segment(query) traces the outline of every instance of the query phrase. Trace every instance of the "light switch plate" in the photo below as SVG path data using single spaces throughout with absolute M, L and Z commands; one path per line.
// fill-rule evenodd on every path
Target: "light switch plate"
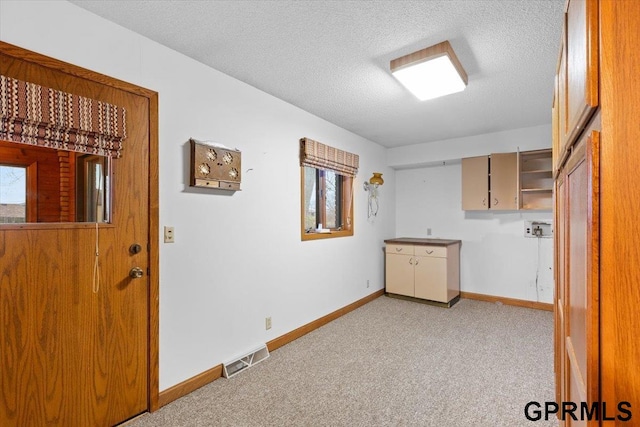
M 164 228 L 164 242 L 167 243 L 174 243 L 174 227 L 166 226 Z

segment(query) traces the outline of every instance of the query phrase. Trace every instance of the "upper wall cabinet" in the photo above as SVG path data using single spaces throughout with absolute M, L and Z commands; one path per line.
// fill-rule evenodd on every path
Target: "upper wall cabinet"
M 553 185 L 552 164 L 552 149 L 545 149 L 518 153 L 494 153 L 489 156 L 482 156 L 462 159 L 462 210 L 479 210 L 506 211 L 522 209 L 527 210 L 552 210 Z
M 592 115 L 599 102 L 598 85 L 599 80 L 598 61 L 598 0 L 569 0 L 565 17 L 564 41 L 558 73 L 560 81 L 558 85 L 559 95 L 559 104 L 560 132 L 562 139 L 562 150 L 566 152 L 576 140 L 584 128 L 588 120 Z
M 462 210 L 487 210 L 489 207 L 488 203 L 489 191 L 489 178 L 488 174 L 489 168 L 489 156 L 479 156 L 481 157 L 462 158 Z
M 517 153 L 500 153 L 484 156 L 462 159 L 462 210 L 514 210 L 518 208 L 517 198 L 518 192 Z
M 500 153 L 498 154 L 491 154 L 490 159 L 490 198 L 491 204 L 490 209 L 495 210 L 513 210 L 518 209 L 518 160 L 517 153 Z

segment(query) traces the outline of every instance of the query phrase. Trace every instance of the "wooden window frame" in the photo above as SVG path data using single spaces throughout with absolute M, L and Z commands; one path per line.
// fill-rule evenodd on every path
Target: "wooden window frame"
M 352 190 L 353 177 L 341 175 L 342 177 L 340 187 L 337 192 L 340 202 L 338 209 L 342 224 L 347 224 L 350 218 L 350 227 L 341 229 L 333 229 L 328 233 L 318 233 L 314 231 L 308 232 L 305 228 L 305 166 L 301 166 L 300 171 L 300 184 L 301 194 L 300 198 L 301 222 L 301 240 L 304 241 L 353 236 L 354 223 Z M 319 205 L 323 207 L 325 203 L 324 198 L 325 191 L 316 193 L 316 210 L 319 216 L 317 223 L 324 223 L 324 209 L 319 209 Z M 310 166 L 306 166 L 313 170 L 317 173 L 320 169 Z M 350 204 L 348 209 L 344 208 Z

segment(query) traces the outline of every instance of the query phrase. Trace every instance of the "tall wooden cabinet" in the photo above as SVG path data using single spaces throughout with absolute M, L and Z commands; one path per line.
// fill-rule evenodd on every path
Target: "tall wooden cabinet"
M 640 118 L 640 39 L 638 29 L 640 18 L 640 2 L 621 0 L 568 0 L 563 39 L 556 77 L 553 110 L 553 129 L 556 237 L 555 245 L 556 277 L 555 302 L 555 359 L 557 402 L 599 404 L 598 416 L 560 419 L 563 426 L 633 426 L 640 410 L 640 244 L 637 239 L 640 234 Z M 628 413 L 619 409 L 621 405 L 634 414 L 631 421 Z

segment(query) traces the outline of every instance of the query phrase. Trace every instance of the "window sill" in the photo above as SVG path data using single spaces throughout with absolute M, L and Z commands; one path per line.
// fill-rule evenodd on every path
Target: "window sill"
M 312 232 L 308 233 L 303 230 L 301 234 L 301 239 L 302 241 L 323 239 L 344 237 L 353 236 L 353 230 L 332 231 L 329 233 L 320 233 Z
M 55 229 L 53 230 L 62 229 L 95 229 L 96 223 L 94 222 L 77 222 L 45 223 L 37 222 L 31 223 L 28 222 L 24 223 L 0 223 L 0 230 L 42 230 L 40 229 L 48 230 Z M 116 228 L 114 223 L 98 223 L 100 229 Z

